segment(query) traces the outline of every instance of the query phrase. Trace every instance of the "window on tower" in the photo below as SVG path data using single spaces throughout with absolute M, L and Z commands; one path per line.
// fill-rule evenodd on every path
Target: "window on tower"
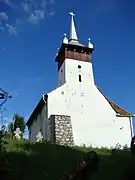
M 78 65 L 78 68 L 81 69 L 81 65 Z
M 82 82 L 81 75 L 79 75 L 79 82 Z

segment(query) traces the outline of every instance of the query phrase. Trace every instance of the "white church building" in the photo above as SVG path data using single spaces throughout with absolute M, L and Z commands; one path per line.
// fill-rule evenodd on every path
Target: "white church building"
M 126 111 L 118 106 L 103 94 L 99 88 L 94 81 L 94 77 L 92 65 L 92 60 L 91 56 L 94 49 L 93 45 L 89 40 L 87 45 L 82 45 L 79 41 L 76 31 L 74 20 L 74 14 L 70 12 L 71 18 L 70 33 L 69 38 L 66 37 L 66 33 L 60 48 L 56 56 L 56 61 L 58 65 L 58 87 L 50 92 L 43 95 L 35 108 L 32 113 L 27 122 L 29 133 L 29 138 L 30 142 L 35 142 L 38 132 L 41 132 L 45 141 L 49 141 L 53 143 L 57 143 L 63 145 L 70 145 L 68 146 L 77 145 L 83 145 L 97 147 L 116 147 L 117 143 L 123 146 L 130 146 L 131 138 L 134 134 L 133 133 L 133 127 L 132 118 L 134 115 Z

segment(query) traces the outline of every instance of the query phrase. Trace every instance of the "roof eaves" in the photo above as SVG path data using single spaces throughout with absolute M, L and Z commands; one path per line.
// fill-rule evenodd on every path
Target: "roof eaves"
M 28 126 L 30 126 L 32 123 L 34 119 L 41 110 L 44 104 L 43 96 L 38 103 L 34 110 L 30 116 L 26 124 Z
M 134 115 L 133 114 L 129 115 L 124 115 L 117 113 L 116 116 L 119 117 L 134 117 Z
M 105 98 L 109 103 L 114 110 L 117 114 L 116 116 L 121 117 L 134 117 L 134 114 L 128 112 L 122 108 L 116 105 L 115 103 L 105 96 L 98 86 L 96 85 L 97 88 L 100 92 Z

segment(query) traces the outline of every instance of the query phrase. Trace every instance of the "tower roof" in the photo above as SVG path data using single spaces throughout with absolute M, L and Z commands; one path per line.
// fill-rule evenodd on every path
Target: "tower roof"
M 75 26 L 74 18 L 72 18 L 76 15 L 72 12 L 68 13 L 71 15 L 71 19 L 70 30 L 69 40 L 69 44 L 77 45 L 82 46 L 84 45 L 80 44 L 78 38 Z
M 71 15 L 71 19 L 70 32 L 69 41 L 73 40 L 78 41 L 78 39 L 75 26 L 74 19 L 72 18 L 76 15 L 72 12 L 68 13 Z

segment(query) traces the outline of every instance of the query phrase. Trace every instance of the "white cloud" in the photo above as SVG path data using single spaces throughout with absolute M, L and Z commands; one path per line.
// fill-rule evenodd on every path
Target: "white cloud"
M 55 12 L 54 11 L 47 13 L 51 16 L 54 16 L 55 14 Z
M 44 19 L 44 15 L 47 14 L 52 16 L 53 15 L 55 14 L 53 13 L 51 13 L 47 12 L 48 7 L 52 4 L 54 4 L 55 1 L 53 0 L 44 0 L 38 1 L 32 0 L 28 1 L 28 0 L 24 2 L 21 5 L 22 8 L 24 12 L 25 12 L 29 15 L 28 20 L 28 22 L 35 24 L 37 24 L 39 21 Z
M 7 30 L 8 28 L 8 33 L 11 35 L 17 35 L 17 31 L 15 27 L 9 24 L 6 24 Z
M 40 19 L 44 19 L 44 11 L 42 10 L 35 10 L 34 12 L 35 16 L 36 16 Z
M 7 30 L 10 35 L 17 35 L 16 25 L 17 26 L 21 24 L 22 25 L 27 24 L 28 22 L 33 24 L 37 24 L 42 20 L 44 20 L 45 15 L 52 16 L 55 14 L 54 11 L 49 12 L 50 7 L 52 7 L 56 0 L 19 0 L 15 1 L 11 0 L 0 0 L 0 2 L 6 3 L 4 4 L 8 6 L 11 8 L 11 11 L 17 11 L 16 15 L 21 15 L 15 17 L 15 21 L 12 21 L 14 19 L 10 18 L 11 22 L 12 24 L 13 22 L 14 26 L 9 24 L 8 19 L 9 19 L 7 14 L 4 12 L 0 12 L 0 31 L 2 31 Z M 6 24 L 5 22 L 6 20 Z
M 30 8 L 28 4 L 26 3 L 21 3 L 21 5 L 22 9 L 26 12 L 29 12 L 30 10 Z
M 21 21 L 18 19 L 16 19 L 16 25 L 21 24 Z
M 41 20 L 44 19 L 44 11 L 42 10 L 36 10 L 30 15 L 29 22 L 36 24 Z
M 8 20 L 8 15 L 4 12 L 0 12 L 0 22 Z
M 11 2 L 10 0 L 0 0 L 0 2 L 3 2 L 7 5 L 11 7 L 15 7 L 14 6 Z
M 38 22 L 38 18 L 32 13 L 30 16 L 30 17 L 28 21 L 34 24 L 37 24 Z

